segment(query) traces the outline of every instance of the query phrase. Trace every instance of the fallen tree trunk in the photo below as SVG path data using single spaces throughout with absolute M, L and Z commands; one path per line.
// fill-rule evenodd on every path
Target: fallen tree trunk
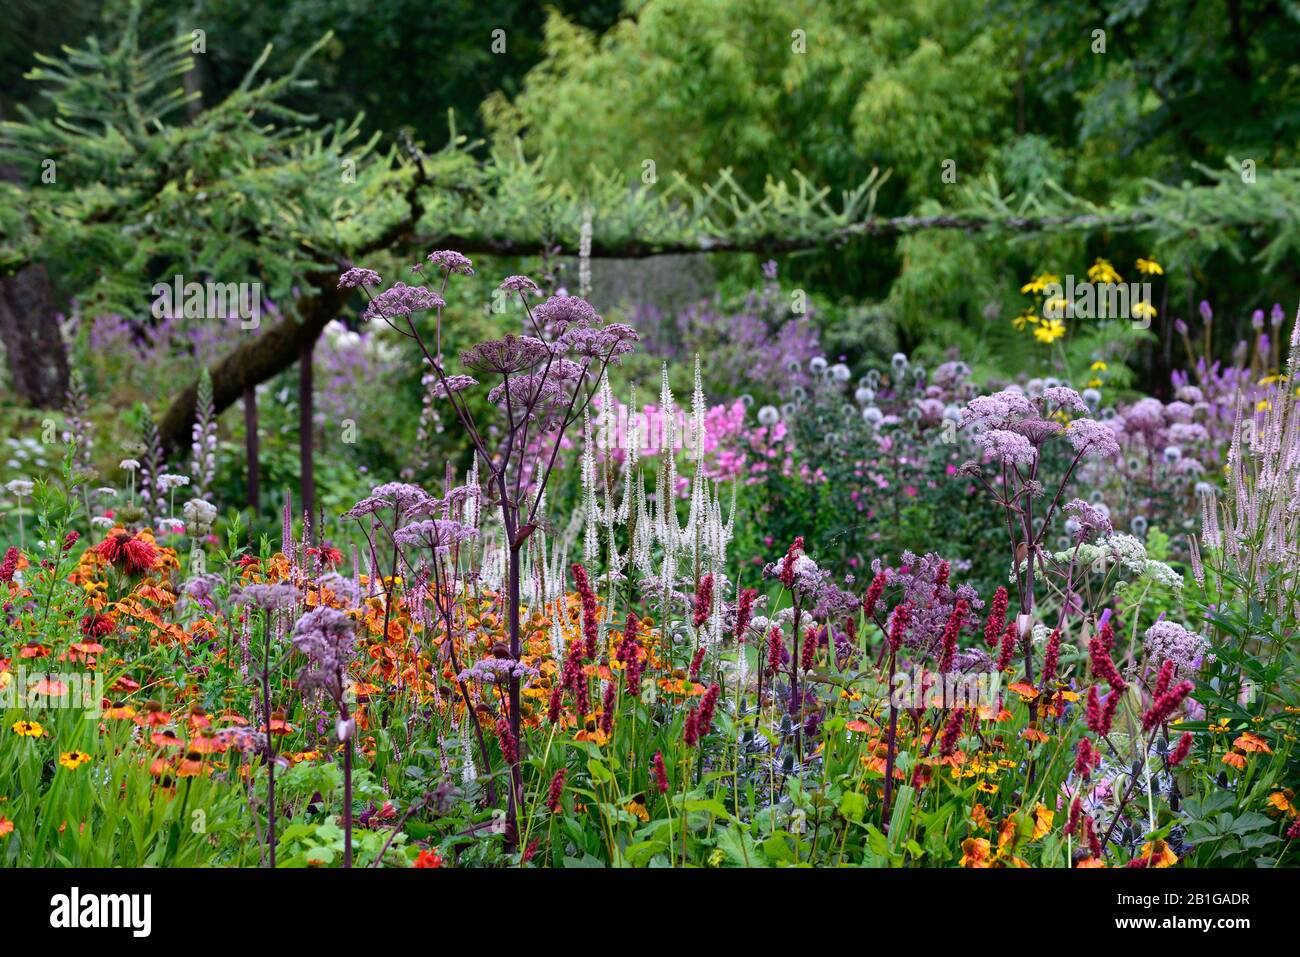
M 334 288 L 338 273 L 312 275 L 308 280 L 317 292 L 298 300 L 298 317 L 287 316 L 263 333 L 240 346 L 209 368 L 213 391 L 214 414 L 219 414 L 257 385 L 270 379 L 298 361 L 305 346 L 318 338 L 327 324 L 339 315 L 351 292 Z M 175 398 L 159 423 L 159 434 L 165 448 L 173 451 L 187 447 L 196 410 L 197 386 L 195 381 Z

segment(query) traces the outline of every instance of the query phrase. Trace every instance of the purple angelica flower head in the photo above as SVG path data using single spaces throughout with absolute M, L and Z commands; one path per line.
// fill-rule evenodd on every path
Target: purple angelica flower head
M 442 550 L 462 543 L 478 536 L 478 531 L 472 527 L 456 521 L 439 519 L 427 519 L 404 526 L 396 531 L 392 537 L 397 545 L 422 546 L 437 550 Z
M 1111 535 L 1113 529 L 1112 524 L 1105 511 L 1093 504 L 1081 499 L 1074 499 L 1065 505 L 1064 511 L 1069 514 L 1078 527 L 1077 535 L 1081 538 L 1086 538 L 1091 535 L 1102 537 Z
M 1027 437 L 1017 433 L 1002 429 L 991 429 L 978 435 L 975 439 L 988 456 L 1004 465 L 1009 466 L 1019 464 L 1030 465 L 1037 459 L 1037 451 Z
M 440 250 L 429 254 L 426 258 L 431 263 L 444 269 L 450 274 L 474 275 L 471 260 L 459 252 L 451 250 Z
M 426 491 L 418 486 L 406 483 L 395 482 L 383 484 L 372 489 L 371 498 L 387 500 L 394 504 L 400 512 L 405 513 L 416 505 L 430 497 Z
M 627 325 L 615 323 L 601 327 L 571 327 L 559 337 L 558 344 L 570 354 L 604 360 L 607 356 L 611 362 L 616 364 L 621 361 L 620 357 L 633 349 L 640 338 L 636 331 Z
M 346 519 L 357 519 L 374 514 L 380 510 L 394 507 L 394 501 L 384 498 L 369 496 L 360 500 L 345 512 L 341 516 Z
M 1173 661 L 1178 677 L 1185 677 L 1196 672 L 1205 660 L 1214 660 L 1215 656 L 1209 652 L 1210 645 L 1207 639 L 1172 621 L 1161 619 L 1148 628 L 1144 635 L 1144 647 L 1154 663 L 1158 666 L 1167 661 Z
M 196 576 L 181 585 L 182 594 L 205 609 L 211 609 L 213 605 L 211 598 L 212 593 L 221 583 L 221 577 L 213 573 L 205 573 Z
M 1101 422 L 1086 418 L 1080 418 L 1070 422 L 1065 434 L 1076 451 L 1090 458 L 1110 458 L 1118 454 L 1120 450 L 1118 441 L 1113 430 Z
M 436 399 L 446 397 L 451 393 L 463 391 L 478 384 L 478 380 L 468 375 L 452 375 L 435 381 L 432 386 L 431 393 Z
M 1070 413 L 1087 413 L 1089 408 L 1077 391 L 1067 386 L 1052 386 L 1045 389 L 1044 398 L 1055 410 Z
M 375 271 L 370 269 L 358 267 L 353 267 L 344 271 L 340 276 L 337 288 L 355 288 L 365 286 L 374 286 L 381 284 L 381 276 Z
M 985 606 L 972 586 L 965 583 L 953 587 L 948 577 L 954 565 L 933 552 L 920 556 L 906 550 L 899 557 L 897 569 L 889 569 L 878 559 L 873 560 L 871 567 L 874 575 L 888 573 L 890 588 L 901 588 L 903 593 L 899 603 L 907 605 L 910 611 L 910 626 L 904 641 L 910 647 L 920 650 L 923 655 L 938 647 L 954 607 L 959 600 L 967 601 L 970 613 L 959 629 L 959 634 L 978 627 L 977 612 Z
M 375 296 L 367 306 L 362 318 L 368 320 L 391 318 L 444 307 L 446 302 L 441 297 L 422 286 L 409 286 L 399 280 L 394 285 Z
M 307 656 L 308 663 L 298 676 L 298 688 L 302 690 L 321 689 L 337 703 L 343 700 L 345 674 L 350 659 L 354 625 L 350 617 L 345 613 L 332 607 L 322 606 L 307 612 L 295 625 L 290 638 L 294 648 Z
M 529 294 L 537 296 L 541 296 L 541 290 L 533 280 L 525 276 L 515 275 L 507 278 L 500 283 L 499 288 L 503 290 L 516 292 L 522 295 Z
M 440 498 L 430 497 L 410 507 L 404 514 L 404 518 L 409 519 L 419 516 L 433 518 L 441 515 L 445 518 L 450 516 L 453 509 L 459 509 L 468 499 L 480 497 L 481 493 L 477 486 L 466 485 L 453 488 Z
M 1010 406 L 993 396 L 975 396 L 961 411 L 961 423 L 963 427 L 985 428 L 1000 427 L 1006 424 L 1010 416 Z
M 479 660 L 469 667 L 461 671 L 457 676 L 457 681 L 464 682 L 473 680 L 488 684 L 507 685 L 512 677 L 524 681 L 539 674 L 537 669 L 515 659 L 494 657 Z
M 551 297 L 533 309 L 533 316 L 541 325 L 551 327 L 556 334 L 561 334 L 571 327 L 585 327 L 600 324 L 601 318 L 587 301 L 579 297 L 564 295 L 559 295 Z
M 268 612 L 288 608 L 295 604 L 298 597 L 296 589 L 292 585 L 274 584 L 250 584 L 243 587 L 235 598 L 236 604 L 247 604 Z
M 1003 429 L 1018 418 L 1038 415 L 1033 405 L 1023 392 L 1007 389 L 996 393 L 971 399 L 961 411 L 962 427 L 970 426 L 978 429 Z
M 466 367 L 480 373 L 514 374 L 528 370 L 542 362 L 551 354 L 551 348 L 543 341 L 534 337 L 509 334 L 500 339 L 482 342 L 461 354 L 460 361 Z
M 540 372 L 535 372 L 514 377 L 494 387 L 488 394 L 488 401 L 495 405 L 503 405 L 508 399 L 512 408 L 524 408 L 536 405 L 545 405 L 563 401 L 569 397 L 554 376 Z
M 1024 436 L 1037 448 L 1048 439 L 1060 434 L 1062 426 L 1050 419 L 1036 418 L 1029 418 L 1016 421 L 1009 424 L 1009 430 Z

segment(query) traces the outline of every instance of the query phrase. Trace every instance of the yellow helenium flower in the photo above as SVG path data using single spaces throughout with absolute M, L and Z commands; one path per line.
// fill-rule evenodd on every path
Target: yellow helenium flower
M 1152 258 L 1138 258 L 1135 265 L 1139 272 L 1145 275 L 1163 275 L 1164 271 L 1160 264 Z
M 1023 330 L 1029 325 L 1039 323 L 1040 319 L 1032 310 L 1026 310 L 1011 320 L 1017 330 Z
M 1134 318 L 1143 318 L 1150 319 L 1157 315 L 1157 309 L 1150 303 L 1146 301 L 1140 301 L 1133 304 L 1130 311 Z
M 16 722 L 12 726 L 12 731 L 21 736 L 31 737 L 35 738 L 44 736 L 44 729 L 38 722 L 21 720 Z
M 1122 278 L 1109 261 L 1103 258 L 1098 258 L 1094 264 L 1088 271 L 1088 279 L 1095 283 L 1109 284 L 1121 282 Z
M 1059 277 L 1050 273 L 1043 273 L 1034 277 L 1027 283 L 1021 287 L 1021 292 L 1027 294 L 1041 294 L 1049 284 L 1059 283 Z
M 1034 331 L 1034 337 L 1045 344 L 1050 344 L 1065 335 L 1066 327 L 1060 320 L 1051 319 L 1043 321 Z
M 60 755 L 59 762 L 61 766 L 70 770 L 75 770 L 81 765 L 91 760 L 91 756 L 84 752 L 75 750 L 68 752 L 64 752 Z

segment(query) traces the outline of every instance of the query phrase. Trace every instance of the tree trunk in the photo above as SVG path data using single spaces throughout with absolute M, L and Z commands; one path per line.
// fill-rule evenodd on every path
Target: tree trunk
M 337 317 L 347 300 L 350 290 L 337 290 L 326 275 L 312 277 L 312 284 L 320 291 L 299 301 L 299 317 L 287 316 L 262 334 L 244 343 L 209 368 L 213 389 L 213 412 L 218 414 L 242 397 L 246 389 L 267 381 L 300 360 L 304 342 L 314 343 L 327 323 Z M 192 384 L 173 400 L 159 426 L 160 437 L 166 449 L 186 448 L 195 413 L 197 384 Z M 335 281 L 338 273 L 330 273 Z
M 247 484 L 247 504 L 254 518 L 260 511 L 260 470 L 257 399 L 255 385 L 244 389 L 243 400 L 246 436 Z
M 54 314 L 50 284 L 44 265 L 34 263 L 11 276 L 0 279 L 0 342 L 3 346 L 11 383 L 18 396 L 35 407 L 56 408 L 62 406 L 68 386 L 68 365 L 66 351 Z M 0 164 L 0 179 L 21 185 L 22 178 L 18 169 L 11 164 Z
M 67 390 L 69 373 L 66 352 L 54 314 L 50 286 L 44 266 L 35 264 L 8 278 L 0 279 L 0 340 L 3 344 L 11 383 L 18 396 L 37 408 L 59 408 L 62 404 Z

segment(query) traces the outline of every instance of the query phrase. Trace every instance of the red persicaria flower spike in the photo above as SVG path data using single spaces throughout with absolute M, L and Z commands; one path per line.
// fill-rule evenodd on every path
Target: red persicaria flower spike
M 580 596 L 583 612 L 584 658 L 595 658 L 599 631 L 596 597 L 591 587 L 586 570 L 581 564 L 575 563 L 571 566 L 575 580 L 575 584 Z
M 1006 615 L 1009 601 L 1007 589 L 999 585 L 991 602 L 989 614 L 986 620 L 984 635 L 987 647 L 991 649 L 997 646 L 1001 639 L 1006 626 Z
M 1193 735 L 1189 732 L 1184 732 L 1167 759 L 1167 766 L 1174 767 L 1180 764 L 1189 755 L 1193 741 Z
M 787 589 L 792 589 L 794 582 L 794 565 L 797 553 L 802 551 L 804 546 L 804 538 L 800 535 L 792 543 L 782 561 L 779 579 Z
M 1092 669 L 1094 675 L 1107 681 L 1114 690 L 1121 691 L 1127 687 L 1110 656 L 1109 647 L 1102 635 L 1092 637 L 1089 642 L 1089 652 Z
M 1059 660 L 1061 637 L 1060 629 L 1054 629 L 1048 641 L 1044 657 L 1044 664 L 1042 678 L 1044 685 L 1055 679 L 1059 665 Z
M 1300 839 L 1300 817 L 1292 824 L 1286 832 L 1286 836 L 1288 840 L 1293 840 Z
M 561 803 L 567 772 L 566 768 L 560 768 L 551 780 L 546 805 L 549 811 L 553 814 L 558 813 L 561 808 Z
M 1007 669 L 1010 665 L 1014 655 L 1018 639 L 1017 626 L 1016 621 L 1010 621 L 1006 626 L 1002 637 L 1000 653 L 996 664 L 997 670 L 1002 671 Z
M 698 675 L 702 665 L 706 650 L 702 645 L 695 653 L 690 664 L 688 675 L 691 680 L 695 679 Z
M 1121 699 L 1121 692 L 1112 688 L 1108 694 L 1101 714 L 1100 729 L 1097 733 L 1101 736 L 1108 735 L 1111 729 L 1118 705 Z
M 691 708 L 686 717 L 683 730 L 684 742 L 687 747 L 694 747 L 697 743 L 699 738 L 698 717 L 698 712 L 695 708 Z
M 696 628 L 702 627 L 707 621 L 711 613 L 713 590 L 713 573 L 707 573 L 700 580 L 696 591 L 694 607 L 694 624 Z
M 590 711 L 590 697 L 588 684 L 584 675 L 577 683 L 573 690 L 575 701 L 575 707 L 579 723 L 583 722 L 586 716 Z
M 768 666 L 771 673 L 776 674 L 780 669 L 784 652 L 782 637 L 779 627 L 773 627 L 768 636 Z
M 1076 796 L 1071 806 L 1066 826 L 1063 829 L 1063 834 L 1068 836 L 1072 835 L 1077 831 L 1082 813 L 1081 798 Z
M 701 701 L 697 724 L 697 732 L 701 737 L 710 731 L 717 703 L 719 699 L 721 687 L 715 682 L 707 690 Z
M 76 544 L 80 537 L 80 533 L 75 530 L 67 532 L 61 549 L 66 553 Z
M 818 647 L 818 634 L 817 629 L 810 627 L 805 631 L 804 638 L 804 643 L 801 653 L 801 662 L 803 670 L 807 671 L 812 669 L 815 663 L 815 658 Z
M 617 689 L 617 685 L 612 681 L 607 683 L 603 698 L 600 725 L 601 732 L 608 736 L 612 733 Z
M 1114 645 L 1115 639 L 1115 635 L 1114 630 L 1108 619 L 1099 626 L 1098 638 L 1104 651 L 1109 654 Z
M 1096 685 L 1092 685 L 1089 689 L 1087 697 L 1085 715 L 1087 728 L 1094 733 L 1099 733 L 1101 708 Z
M 942 651 L 939 666 L 939 672 L 947 672 L 952 669 L 958 644 L 958 638 L 966 616 L 969 612 L 969 602 L 965 599 L 959 599 L 954 606 L 953 610 L 945 626 L 942 638 Z
M 509 766 L 518 763 L 519 757 L 517 740 L 512 732 L 508 719 L 503 716 L 497 720 L 496 728 L 503 757 Z
M 562 707 L 562 685 L 557 684 L 552 687 L 548 703 L 548 720 L 553 724 L 559 723 Z
M 735 626 L 733 634 L 739 643 L 744 643 L 745 635 L 752 619 L 752 610 L 758 594 L 757 589 L 743 589 L 739 597 Z
M 1096 831 L 1095 823 L 1091 815 L 1088 815 L 1083 818 L 1085 840 L 1089 847 L 1091 856 L 1095 859 L 1100 860 L 1102 856 L 1102 846 Z
M 1167 691 L 1174 676 L 1175 665 L 1172 660 L 1165 660 L 1161 666 L 1153 692 L 1153 697 L 1157 699 Z
M 1143 715 L 1142 724 L 1144 731 L 1148 731 L 1168 720 L 1174 712 L 1194 688 L 1194 683 L 1189 680 L 1185 680 L 1156 699 L 1149 710 Z
M 635 653 L 639 643 L 637 637 L 639 623 L 634 613 L 630 612 L 625 623 L 622 639 L 616 649 L 615 656 L 618 661 L 626 663 Z
M 911 608 L 905 601 L 894 609 L 891 622 L 889 639 L 891 650 L 896 652 L 902 645 L 911 622 Z
M 661 752 L 657 751 L 652 760 L 652 769 L 654 774 L 656 786 L 661 794 L 667 792 L 669 785 L 664 761 Z
M 965 711 L 959 708 L 954 711 L 943 732 L 940 745 L 940 753 L 942 757 L 951 757 L 955 752 L 957 743 L 960 737 Z
M 16 570 L 19 557 L 19 551 L 17 547 L 10 546 L 6 551 L 3 562 L 0 562 L 0 582 L 12 582 Z
M 1091 739 L 1084 737 L 1079 742 L 1076 754 L 1075 773 L 1084 780 L 1089 779 L 1095 766 L 1100 763 L 1100 754 L 1093 748 Z
M 638 648 L 637 653 L 629 659 L 626 666 L 625 675 L 628 693 L 634 698 L 638 698 L 641 693 L 640 683 L 647 663 L 640 653 Z
M 863 612 L 865 617 L 869 619 L 872 615 L 873 611 L 883 592 L 887 582 L 887 573 L 883 571 L 874 576 L 872 581 L 863 600 Z

